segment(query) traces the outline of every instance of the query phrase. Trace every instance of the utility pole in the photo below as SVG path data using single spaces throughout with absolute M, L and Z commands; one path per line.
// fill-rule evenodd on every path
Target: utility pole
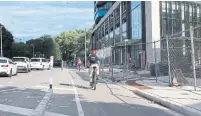
M 3 46 L 2 43 L 3 45 L 2 40 L 2 30 L 3 26 L 0 27 L 1 29 L 1 57 L 3 57 Z
M 34 57 L 34 45 L 31 44 L 33 51 L 33 59 Z
M 87 62 L 86 57 L 86 27 L 85 30 L 85 69 L 86 67 L 86 60 Z

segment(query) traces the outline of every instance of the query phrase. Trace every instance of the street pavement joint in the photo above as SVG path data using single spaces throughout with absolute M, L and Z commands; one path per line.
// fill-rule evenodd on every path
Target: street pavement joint
M 49 89 L 45 96 L 44 97 L 38 105 L 34 111 L 33 109 L 33 112 L 29 115 L 32 116 L 44 116 L 48 103 L 49 102 L 53 92 L 52 89 Z

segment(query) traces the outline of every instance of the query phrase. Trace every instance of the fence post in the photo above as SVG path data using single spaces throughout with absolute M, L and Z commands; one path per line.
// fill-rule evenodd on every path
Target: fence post
M 166 35 L 167 48 L 168 62 L 168 66 L 169 80 L 169 84 L 170 88 L 172 85 L 172 81 L 171 68 L 170 61 L 170 57 L 169 44 L 169 39 Z
M 102 56 L 103 54 L 102 65 L 102 77 L 103 79 L 104 66 L 105 58 L 105 54 L 104 50 L 105 52 L 105 47 L 103 47 L 103 51 L 102 54 L 103 52 Z
M 190 34 L 191 44 L 192 58 L 193 74 L 194 78 L 194 89 L 196 92 L 196 73 L 195 62 L 195 58 L 194 45 L 193 33 L 193 29 L 191 25 L 190 28 Z
M 112 77 L 111 77 L 113 80 L 113 61 L 114 63 L 113 54 L 113 47 L 111 47 L 111 65 Z
M 158 77 L 157 72 L 157 67 L 156 63 L 157 61 L 156 56 L 157 58 L 156 53 L 156 41 L 154 41 L 154 53 L 155 65 L 155 71 L 156 83 L 158 80 L 158 78 L 157 75 Z

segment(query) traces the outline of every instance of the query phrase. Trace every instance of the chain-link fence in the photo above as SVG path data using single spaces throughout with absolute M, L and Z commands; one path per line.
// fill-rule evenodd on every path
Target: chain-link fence
M 143 77 L 156 80 L 156 82 L 161 81 L 168 83 L 171 86 L 177 84 L 177 85 L 188 86 L 201 87 L 201 25 L 182 32 L 169 36 L 164 37 L 159 39 L 153 38 L 150 43 L 148 37 L 146 43 L 136 40 L 132 40 L 124 41 L 117 43 L 113 46 L 101 47 L 105 49 L 98 50 L 97 54 L 101 59 L 101 68 L 102 74 L 101 72 L 102 77 L 105 77 L 117 80 L 132 79 Z M 158 41 L 152 41 L 156 39 Z
M 165 49 L 167 46 L 165 48 L 161 48 L 161 43 L 165 40 L 161 40 L 157 41 L 144 43 L 134 41 L 134 43 L 131 39 L 131 41 L 123 41 L 122 43 L 118 43 L 114 46 L 103 47 L 105 48 L 96 51 L 98 56 L 101 60 L 101 71 L 102 71 L 101 75 L 102 77 L 106 77 L 116 81 L 120 80 L 131 79 L 136 79 L 142 77 L 149 77 L 149 79 L 154 79 L 157 81 L 160 76 L 159 80 L 169 82 L 168 72 L 167 53 L 167 49 Z M 161 56 L 163 56 L 163 60 L 161 62 Z M 147 50 L 147 56 L 146 54 L 145 50 L 146 52 Z
M 201 46 L 201 26 L 197 26 L 199 27 L 192 28 L 188 30 L 174 35 L 166 38 L 168 42 L 169 56 L 169 63 L 171 80 L 170 84 L 173 85 L 176 83 L 176 84 L 186 86 L 194 86 L 196 90 L 196 86 L 201 86 L 201 64 L 200 60 L 201 58 L 200 54 Z

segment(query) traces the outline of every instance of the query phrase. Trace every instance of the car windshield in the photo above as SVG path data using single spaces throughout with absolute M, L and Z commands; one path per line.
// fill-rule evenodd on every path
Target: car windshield
M 7 63 L 7 60 L 3 59 L 0 59 L 0 63 Z
M 31 62 L 40 62 L 40 59 L 31 59 Z
M 13 58 L 12 60 L 15 62 L 16 61 L 25 61 L 25 58 Z

